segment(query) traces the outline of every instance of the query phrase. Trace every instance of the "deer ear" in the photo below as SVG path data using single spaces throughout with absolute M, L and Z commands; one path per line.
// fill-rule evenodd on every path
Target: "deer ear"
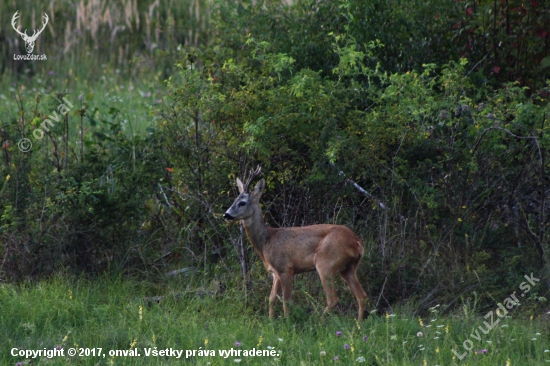
M 254 196 L 256 196 L 258 199 L 263 194 L 265 187 L 265 179 L 261 179 L 256 185 L 253 192 Z
M 239 193 L 243 193 L 244 191 L 244 186 L 242 182 L 239 178 L 236 178 L 237 185 L 238 187 Z

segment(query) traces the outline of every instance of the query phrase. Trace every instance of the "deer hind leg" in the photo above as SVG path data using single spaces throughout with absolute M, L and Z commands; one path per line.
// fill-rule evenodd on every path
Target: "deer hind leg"
M 269 299 L 269 317 L 272 318 L 274 317 L 274 305 L 277 300 L 277 297 L 281 295 L 281 282 L 277 276 L 273 274 L 273 283 Z
M 329 311 L 333 309 L 337 305 L 338 301 L 335 284 L 334 278 L 334 274 L 331 270 L 326 268 L 322 263 L 317 263 L 316 268 L 322 283 L 323 288 L 326 296 L 327 305 L 325 311 Z
M 362 321 L 365 309 L 367 296 L 356 276 L 356 271 L 357 263 L 352 265 L 351 265 L 343 271 L 340 274 L 345 281 L 348 285 L 350 289 L 356 297 L 358 304 L 358 322 Z
M 291 302 L 291 298 L 293 287 L 293 275 L 288 273 L 284 273 L 280 275 L 280 279 L 279 280 L 281 284 L 282 289 L 283 301 L 283 306 L 284 316 L 287 317 L 289 316 L 289 308 L 287 303 Z

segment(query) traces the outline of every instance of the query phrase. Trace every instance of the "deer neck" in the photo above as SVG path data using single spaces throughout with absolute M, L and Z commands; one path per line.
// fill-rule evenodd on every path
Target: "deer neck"
M 263 220 L 261 210 L 258 206 L 254 211 L 252 216 L 242 221 L 248 237 L 251 243 L 254 248 L 260 255 L 263 260 L 263 251 L 265 246 L 269 239 L 269 233 L 268 229 Z

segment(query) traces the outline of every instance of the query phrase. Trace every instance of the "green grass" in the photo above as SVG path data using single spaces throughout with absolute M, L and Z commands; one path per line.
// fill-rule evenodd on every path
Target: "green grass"
M 86 365 L 164 365 L 182 363 L 174 357 L 146 357 L 144 349 L 168 349 L 183 350 L 198 351 L 186 360 L 189 364 L 204 365 L 245 364 L 252 365 L 313 365 L 334 364 L 336 355 L 340 364 L 391 365 L 502 365 L 542 365 L 550 361 L 548 332 L 539 319 L 522 319 L 521 308 L 515 309 L 492 330 L 478 341 L 468 335 L 483 323 L 483 318 L 448 315 L 439 318 L 437 308 L 422 320 L 404 310 L 391 315 L 371 315 L 360 325 L 351 316 L 340 312 L 324 315 L 315 310 L 322 306 L 323 298 L 310 300 L 312 304 L 296 304 L 289 319 L 278 318 L 271 320 L 267 317 L 267 301 L 253 301 L 238 290 L 210 291 L 213 287 L 206 280 L 183 278 L 169 281 L 147 282 L 105 279 L 88 280 L 57 278 L 33 284 L 0 284 L 0 365 L 14 365 L 20 361 L 24 365 L 69 364 Z M 35 350 L 56 348 L 61 345 L 66 355 L 69 349 L 102 348 L 102 356 L 41 358 L 31 359 L 11 355 L 12 348 Z M 488 350 L 483 354 L 470 353 L 461 361 L 451 352 L 463 353 L 462 343 L 467 339 L 472 339 L 473 351 Z M 137 348 L 141 357 L 109 357 L 109 350 L 128 350 Z M 278 357 L 245 357 L 242 353 L 254 349 L 278 352 Z M 241 350 L 241 356 L 221 357 L 219 350 Z M 270 288 L 255 288 L 254 292 L 263 293 L 267 296 Z M 151 296 L 165 296 L 158 302 L 151 300 Z M 197 355 L 207 350 L 208 356 Z

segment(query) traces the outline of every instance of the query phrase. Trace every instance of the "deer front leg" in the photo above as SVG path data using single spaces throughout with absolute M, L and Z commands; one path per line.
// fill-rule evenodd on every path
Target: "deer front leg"
M 273 277 L 273 282 L 271 291 L 269 299 L 269 317 L 272 318 L 274 317 L 274 305 L 277 300 L 277 297 L 281 295 L 281 282 L 276 275 L 272 275 Z
M 284 316 L 287 317 L 289 316 L 289 311 L 288 304 L 291 300 L 292 291 L 293 287 L 293 275 L 291 274 L 285 273 L 280 275 L 280 280 L 282 288 L 283 298 L 283 304 Z

